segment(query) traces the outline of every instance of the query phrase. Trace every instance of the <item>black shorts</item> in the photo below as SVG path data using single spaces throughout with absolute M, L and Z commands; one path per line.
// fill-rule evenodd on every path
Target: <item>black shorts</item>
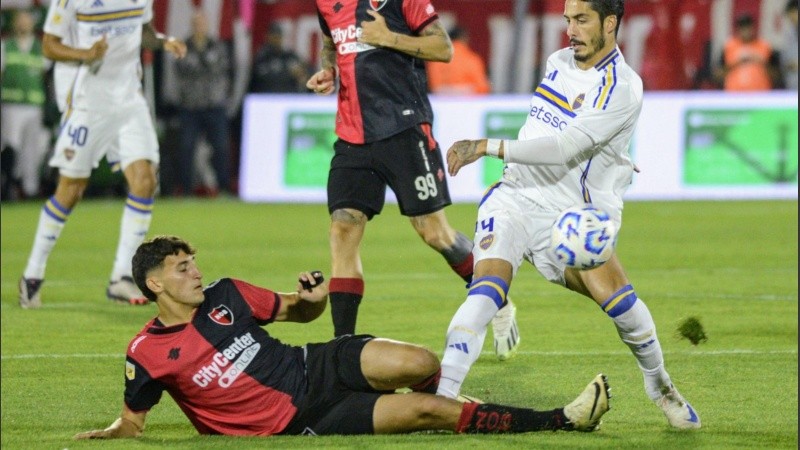
M 336 141 L 327 184 L 328 208 L 330 213 L 337 209 L 350 208 L 361 211 L 370 219 L 381 212 L 384 204 L 387 185 L 391 188 L 397 199 L 400 211 L 404 216 L 418 216 L 433 213 L 451 204 L 443 159 L 437 143 L 432 136 L 430 124 L 421 124 L 382 140 L 362 145 L 352 144 L 340 139 Z
M 373 414 L 375 403 L 384 392 L 377 391 L 369 385 L 361 370 L 360 357 L 363 347 L 374 337 L 369 335 L 344 335 L 327 343 L 307 345 L 306 368 L 308 383 L 308 391 L 303 401 L 299 404 L 297 413 L 282 434 L 294 435 L 298 434 L 321 435 L 342 434 L 374 434 Z

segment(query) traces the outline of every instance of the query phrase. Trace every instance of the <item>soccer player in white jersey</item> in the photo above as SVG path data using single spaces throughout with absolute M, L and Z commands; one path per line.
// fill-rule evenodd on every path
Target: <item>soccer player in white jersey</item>
M 477 140 L 456 142 L 447 152 L 448 170 L 452 176 L 461 168 L 485 155 L 502 158 L 507 164 L 502 180 L 490 189 L 480 204 L 474 241 L 475 276 L 465 301 L 454 315 L 447 332 L 440 385 L 437 394 L 455 398 L 467 373 L 481 351 L 488 323 L 503 304 L 513 277 L 524 259 L 532 263 L 545 278 L 593 299 L 612 320 L 622 341 L 629 346 L 643 374 L 646 393 L 664 412 L 671 426 L 683 429 L 700 428 L 700 418 L 674 386 L 666 370 L 653 319 L 645 303 L 637 296 L 616 255 L 599 268 L 583 271 L 566 268 L 548 251 L 551 226 L 559 213 L 570 206 L 591 203 L 607 211 L 617 226 L 621 225 L 622 196 L 631 181 L 635 167 L 627 152 L 641 108 L 643 87 L 641 79 L 625 62 L 616 43 L 616 36 L 624 11 L 623 0 L 566 0 L 564 13 L 570 47 L 558 51 L 549 57 L 545 76 L 532 97 L 529 115 L 516 140 Z
M 61 127 L 50 165 L 59 169 L 59 178 L 55 194 L 47 200 L 40 215 L 31 253 L 19 285 L 19 301 L 22 308 L 38 308 L 41 304 L 40 290 L 44 279 L 47 260 L 71 212 L 82 196 L 88 184 L 91 172 L 105 155 L 114 169 L 124 172 L 129 191 L 121 221 L 119 241 L 106 295 L 111 300 L 129 304 L 143 304 L 147 302 L 131 278 L 131 261 L 133 254 L 148 232 L 157 184 L 156 173 L 159 157 L 158 143 L 149 111 L 142 93 L 140 52 L 142 47 L 167 51 L 179 58 L 185 56 L 186 46 L 182 41 L 157 33 L 152 26 L 152 0 L 52 0 L 44 28 L 43 49 L 46 57 L 57 62 L 71 62 L 79 66 L 74 70 L 61 121 Z

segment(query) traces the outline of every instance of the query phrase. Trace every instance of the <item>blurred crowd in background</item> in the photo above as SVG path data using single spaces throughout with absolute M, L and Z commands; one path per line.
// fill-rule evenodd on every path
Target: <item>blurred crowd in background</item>
M 185 39 L 189 55 L 177 62 L 155 52 L 143 52 L 145 90 L 155 117 L 161 145 L 160 194 L 168 196 L 201 196 L 236 195 L 243 100 L 247 94 L 268 93 L 306 94 L 305 81 L 319 66 L 320 30 L 313 0 L 154 0 L 155 28 Z M 798 0 L 627 0 L 625 18 L 619 41 L 628 63 L 640 73 L 647 91 L 731 90 L 737 91 L 798 90 Z M 450 30 L 455 56 L 450 64 L 434 63 L 428 65 L 430 92 L 437 95 L 478 95 L 531 93 L 539 80 L 547 54 L 567 45 L 562 14 L 564 0 L 432 0 L 444 25 Z M 2 201 L 44 197 L 53 191 L 56 175 L 46 165 L 60 117 L 52 82 L 52 64 L 41 55 L 41 32 L 49 0 L 3 0 L 0 18 L 2 37 Z M 102 164 L 93 174 L 87 196 L 124 195 L 124 180 Z

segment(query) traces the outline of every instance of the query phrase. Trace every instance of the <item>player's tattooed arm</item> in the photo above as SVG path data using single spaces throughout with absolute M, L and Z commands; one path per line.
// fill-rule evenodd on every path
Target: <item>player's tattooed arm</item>
M 336 79 L 338 75 L 338 71 L 336 63 L 336 48 L 332 39 L 327 36 L 323 36 L 323 44 L 321 52 L 321 70 L 312 75 L 306 83 L 306 87 L 317 94 L 326 95 L 333 93 L 336 89 Z
M 452 43 L 446 31 L 438 20 L 434 21 L 421 31 L 417 37 L 394 32 L 389 29 L 383 17 L 377 11 L 366 10 L 374 19 L 360 22 L 361 29 L 360 42 L 375 46 L 393 49 L 424 60 L 447 62 L 451 60 L 453 51 Z
M 448 172 L 451 176 L 455 176 L 461 168 L 479 159 L 486 154 L 487 140 L 483 139 L 480 140 L 464 140 L 455 142 L 448 150 L 447 155 Z

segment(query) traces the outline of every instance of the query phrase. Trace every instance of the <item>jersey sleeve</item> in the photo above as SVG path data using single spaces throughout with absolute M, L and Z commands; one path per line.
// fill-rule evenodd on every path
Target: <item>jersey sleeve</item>
M 642 99 L 641 90 L 627 80 L 618 80 L 613 70 L 609 70 L 601 82 L 588 92 L 583 107 L 577 111 L 577 115 L 571 125 L 590 137 L 595 144 L 601 144 L 609 141 L 622 129 L 635 122 L 641 109 Z
M 317 9 L 317 14 L 320 27 L 323 34 L 328 37 L 331 37 L 331 32 L 329 27 L 322 14 Z
M 256 286 L 240 280 L 232 280 L 236 288 L 244 300 L 250 307 L 252 311 L 254 319 L 261 325 L 273 322 L 280 308 L 280 298 L 274 291 Z
M 142 24 L 146 24 L 152 21 L 153 19 L 153 0 L 147 0 L 146 4 L 144 8 L 142 19 Z
M 428 25 L 438 19 L 438 15 L 435 10 L 432 4 L 429 0 L 403 0 L 403 14 L 407 24 L 414 34 L 417 34 Z
M 53 0 L 49 8 L 45 23 L 43 28 L 45 33 L 64 38 L 68 36 L 70 28 L 74 22 L 75 18 L 75 11 L 74 6 L 75 2 L 71 2 L 60 0 Z
M 125 369 L 125 386 L 124 399 L 125 403 L 129 409 L 135 412 L 147 412 L 160 401 L 162 395 L 165 388 L 160 382 L 152 378 L 146 368 L 130 356 L 130 350 L 126 358 Z

